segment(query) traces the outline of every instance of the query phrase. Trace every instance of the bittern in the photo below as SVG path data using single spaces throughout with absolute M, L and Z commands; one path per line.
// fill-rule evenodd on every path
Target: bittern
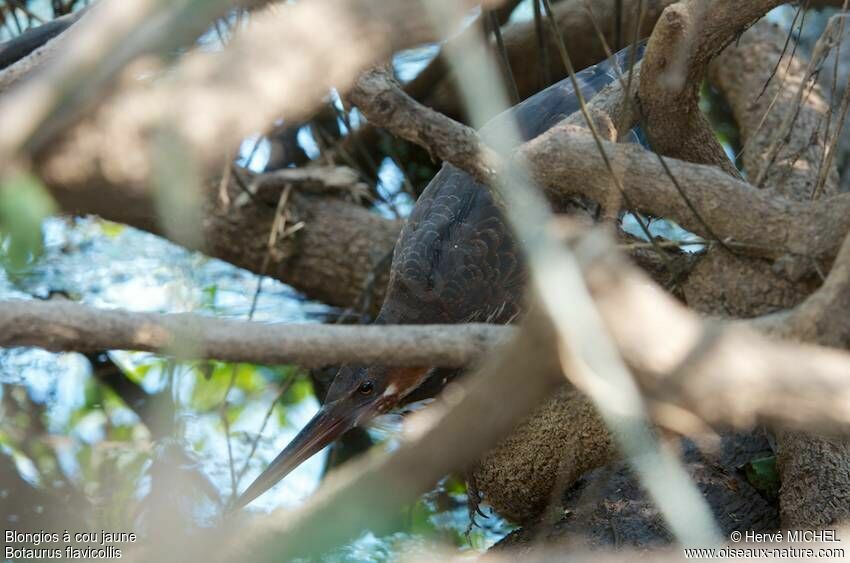
M 489 189 L 455 166 L 446 163 L 423 191 L 402 230 L 395 247 L 385 300 L 374 322 L 378 324 L 439 324 L 473 322 L 508 323 L 518 315 L 526 277 L 523 258 L 499 207 L 494 200 Z M 447 378 L 446 371 L 426 368 L 389 368 L 378 366 L 351 368 L 341 367 L 332 383 L 323 405 L 315 416 L 237 500 L 233 509 L 241 508 L 269 489 L 303 462 L 349 430 L 416 398 L 437 393 Z M 522 138 L 529 141 L 579 109 L 579 102 L 570 78 L 552 85 L 492 119 L 482 129 L 482 134 L 499 120 L 516 119 Z M 582 95 L 588 99 L 616 78 L 629 64 L 631 49 L 627 47 L 614 57 L 579 72 L 577 76 Z M 643 45 L 638 45 L 635 50 L 638 59 L 642 55 Z

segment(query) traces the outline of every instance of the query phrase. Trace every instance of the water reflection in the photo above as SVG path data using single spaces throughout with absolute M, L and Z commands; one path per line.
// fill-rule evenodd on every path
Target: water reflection
M 144 531 L 159 515 L 150 514 L 152 493 L 159 487 L 170 491 L 169 505 L 201 525 L 212 523 L 232 493 L 234 473 L 242 489 L 266 466 L 318 409 L 306 372 L 287 366 L 270 367 L 214 362 L 177 363 L 154 354 L 113 351 L 99 359 L 119 369 L 146 399 L 144 405 L 129 409 L 125 398 L 93 374 L 89 359 L 79 354 L 55 354 L 33 349 L 0 350 L 3 423 L 0 427 L 0 450 L 13 461 L 20 477 L 31 484 L 49 489 L 55 484 L 70 483 L 97 506 L 106 524 Z M 192 312 L 222 317 L 247 318 L 258 277 L 225 263 L 190 252 L 146 233 L 93 219 L 49 219 L 45 225 L 46 255 L 26 274 L 12 278 L 0 273 L 0 299 L 46 298 L 60 293 L 93 306 L 164 312 Z M 369 534 L 327 558 L 331 560 L 386 560 L 435 538 L 466 549 L 484 549 L 507 532 L 505 524 L 495 518 L 483 522 L 489 527 L 474 530 L 468 542 L 464 534 L 468 521 L 464 489 L 448 480 L 407 510 L 405 531 L 379 538 Z M 253 318 L 260 321 L 313 322 L 334 311 L 303 298 L 287 285 L 265 279 Z M 248 508 L 255 514 L 298 505 L 313 493 L 321 481 L 326 455 L 325 451 L 305 463 Z M 399 420 L 383 420 L 372 434 L 377 441 L 390 448 Z M 168 412 L 165 436 L 142 419 Z M 158 476 L 166 460 L 170 469 L 166 486 Z M 234 382 L 224 411 L 221 405 L 232 375 Z M 22 419 L 28 430 L 12 429 L 9 421 Z M 224 417 L 231 437 L 228 446 Z

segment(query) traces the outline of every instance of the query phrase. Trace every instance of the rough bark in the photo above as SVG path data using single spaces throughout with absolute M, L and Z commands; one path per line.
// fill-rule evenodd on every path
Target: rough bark
M 286 208 L 287 224 L 303 223 L 304 227 L 291 235 L 276 239 L 265 274 L 289 284 L 311 298 L 339 307 L 363 308 L 366 314 L 376 314 L 381 305 L 389 271 L 389 258 L 401 228 L 401 222 L 386 219 L 374 212 L 333 195 L 311 193 L 296 187 Z M 262 265 L 269 250 L 267 244 L 278 198 L 275 194 L 264 207 L 253 202 L 246 205 L 225 205 L 219 198 L 215 189 L 209 189 L 204 225 L 204 252 L 255 272 L 262 272 Z M 242 191 L 235 181 L 228 185 L 231 201 L 235 201 Z
M 553 5 L 553 13 L 575 67 L 579 69 L 595 64 L 607 56 L 594 28 L 587 7 L 589 6 L 609 45 L 616 46 L 618 42 L 614 36 L 616 0 L 595 0 L 589 3 L 584 0 L 565 0 Z M 544 83 L 543 76 L 547 76 L 554 82 L 568 75 L 557 53 L 557 41 L 549 31 L 549 27 L 545 25 L 546 48 L 549 54 L 547 69 L 540 65 L 534 21 L 507 26 L 502 33 L 510 64 L 521 98 L 525 98 L 538 91 Z M 675 0 L 623 0 L 623 17 L 624 46 L 632 41 L 637 23 L 638 5 L 642 3 L 645 10 L 638 33 L 638 39 L 648 37 L 663 9 Z M 449 75 L 430 89 L 427 96 L 417 97 L 424 104 L 451 117 L 458 118 L 463 114 L 453 77 Z M 410 87 L 415 93 L 416 81 Z M 454 72 L 464 72 L 460 68 Z
M 762 0 L 743 3 L 718 1 L 690 0 L 672 5 L 665 9 L 649 40 L 642 67 L 639 95 L 641 108 L 645 117 L 643 124 L 654 149 L 659 153 L 688 161 L 718 166 L 734 176 L 738 175 L 716 138 L 708 121 L 698 107 L 699 93 L 709 62 L 744 29 L 782 1 L 778 0 Z
M 382 303 L 390 256 L 401 227 L 401 222 L 386 219 L 342 197 L 339 191 L 328 193 L 314 182 L 310 185 L 293 181 L 294 189 L 286 209 L 290 226 L 303 221 L 305 227 L 274 242 L 265 273 L 290 285 L 314 299 L 342 308 L 364 306 L 366 313 L 375 314 Z M 276 212 L 275 208 L 283 187 L 263 191 L 264 200 L 246 198 L 242 187 L 254 177 L 247 171 L 235 169 L 220 180 L 207 182 L 203 194 L 202 245 L 196 249 L 254 272 L 261 273 L 269 251 L 268 240 Z M 76 170 L 73 160 L 66 166 L 42 169 L 42 176 L 51 192 L 66 213 L 91 214 L 159 234 L 165 234 L 158 218 L 157 203 L 151 187 L 141 182 L 115 180 L 100 171 Z
M 507 553 L 515 557 L 528 555 L 543 548 L 572 551 L 580 547 L 621 549 L 629 547 L 648 549 L 667 546 L 673 539 L 663 520 L 663 516 L 648 496 L 626 462 L 616 461 L 583 476 L 563 497 L 564 513 L 553 525 L 547 521 L 535 522 L 508 535 L 491 549 L 491 553 Z M 686 469 L 710 505 L 721 529 L 727 537 L 733 531 L 771 532 L 779 528 L 779 515 L 776 506 L 761 495 L 746 478 L 741 468 L 755 459 L 772 455 L 769 442 L 763 434 L 733 433 L 723 437 L 715 447 L 701 446 L 687 439 L 681 439 L 679 444 Z
M 850 465 L 850 441 L 844 436 L 838 437 L 798 432 L 782 432 L 779 436 L 779 451 L 777 457 L 777 467 L 780 473 L 782 485 L 780 492 L 780 512 L 782 525 L 787 529 L 828 529 L 846 521 L 850 515 Z
M 786 528 L 795 529 L 823 528 L 850 519 L 850 439 L 846 435 L 834 436 L 827 434 L 792 432 L 783 432 L 778 435 L 779 443 L 778 467 L 782 481 L 780 498 L 782 523 Z M 810 322 L 800 325 L 799 339 L 811 342 L 848 347 L 848 332 L 828 326 L 826 319 L 839 315 L 846 316 L 848 297 L 848 264 L 836 261 L 833 281 L 828 279 L 822 295 L 834 298 L 833 306 L 826 310 L 821 309 L 825 314 L 814 318 L 809 314 L 823 304 L 818 295 L 800 307 L 802 314 L 797 319 Z M 845 245 L 850 256 L 850 236 Z
M 808 80 L 805 61 L 788 53 L 782 56 L 787 33 L 776 26 L 764 21 L 757 24 L 721 53 L 709 66 L 709 79 L 721 92 L 729 103 L 746 146 L 743 156 L 744 169 L 750 178 L 757 177 L 765 166 L 762 156 L 772 142 L 786 112 L 797 106 L 794 98 L 797 91 Z M 818 133 L 831 102 L 821 88 L 814 88 L 807 96 L 797 115 L 793 134 L 787 139 L 776 161 L 770 168 L 761 187 L 789 199 L 803 202 L 811 199 L 825 141 Z M 837 194 L 837 173 L 833 168 L 829 173 L 827 185 L 821 197 Z M 774 67 L 777 73 L 771 78 Z
M 512 430 L 495 448 L 486 453 L 475 465 L 468 478 L 472 488 L 484 492 L 483 500 L 502 516 L 515 523 L 526 523 L 540 516 L 562 490 L 570 486 L 588 471 L 601 466 L 617 455 L 607 428 L 589 399 L 571 387 L 566 386 Z
M 745 144 L 744 163 L 750 178 L 763 177 L 766 190 L 795 201 L 807 201 L 813 198 L 825 141 L 819 134 L 821 123 L 831 104 L 819 87 L 814 87 L 797 111 L 797 94 L 809 79 L 805 66 L 798 58 L 781 57 L 785 33 L 763 22 L 744 35 L 739 44 L 730 47 L 712 64 L 711 79 L 724 92 L 732 108 Z M 850 517 L 850 439 L 791 432 L 780 432 L 778 466 L 783 484 L 780 496 L 782 525 L 792 529 L 823 527 Z M 698 282 L 701 296 L 723 291 L 717 281 L 737 281 L 724 287 L 740 287 L 733 301 L 739 309 L 737 317 L 766 312 L 757 306 L 766 294 L 781 310 L 803 299 L 813 282 L 797 281 L 784 270 L 781 261 L 769 269 L 766 264 L 735 265 L 732 258 L 715 255 L 714 260 L 722 265 L 711 273 L 722 270 L 737 279 L 723 280 L 712 274 L 700 280 L 700 265 L 691 273 L 692 279 Z M 824 287 L 801 305 L 786 327 L 794 326 L 796 338 L 810 342 L 847 347 L 847 333 L 829 321 L 836 311 L 847 311 L 846 260 L 837 260 Z M 764 155 L 768 153 L 784 118 L 790 110 L 796 113 L 794 128 L 767 171 Z M 688 301 L 700 311 L 728 314 L 728 299 Z M 833 165 L 827 174 L 822 198 L 837 193 L 838 175 Z M 777 74 L 769 83 L 770 71 L 776 64 Z M 766 83 L 764 94 L 758 97 Z

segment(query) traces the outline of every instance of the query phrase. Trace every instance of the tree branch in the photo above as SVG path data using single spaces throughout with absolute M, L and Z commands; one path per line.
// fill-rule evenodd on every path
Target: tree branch
M 56 172 L 61 168 L 83 169 L 88 176 L 98 172 L 117 183 L 133 183 L 150 178 L 152 162 L 147 142 L 153 132 L 167 128 L 183 140 L 204 171 L 217 173 L 223 154 L 232 154 L 241 139 L 266 129 L 277 119 L 296 122 L 310 114 L 331 88 L 347 89 L 361 71 L 397 51 L 435 38 L 419 3 L 405 2 L 388 5 L 370 0 L 327 0 L 302 4 L 284 4 L 256 15 L 248 28 L 238 31 L 225 50 L 215 53 L 195 51 L 186 55 L 166 79 L 134 83 L 108 100 L 89 118 L 54 142 L 44 144 L 37 156 L 39 168 Z M 326 33 L 314 33 L 320 26 Z M 127 161 L 129 151 L 136 157 Z
M 222 319 L 193 314 L 159 314 L 97 309 L 76 303 L 29 301 L 5 301 L 0 309 L 0 347 L 35 346 L 54 351 L 93 351 L 119 349 L 170 353 L 187 358 L 212 358 L 229 361 L 268 364 L 298 364 L 307 368 L 348 363 L 363 365 L 378 363 L 402 366 L 427 366 L 462 367 L 474 363 L 484 352 L 505 341 L 511 332 L 510 328 L 498 325 L 426 325 L 405 327 L 402 331 L 381 326 L 269 324 Z
M 713 60 L 709 68 L 709 79 L 724 95 L 731 108 L 740 131 L 743 145 L 743 164 L 750 178 L 758 177 L 765 166 L 764 157 L 787 112 L 798 111 L 795 124 L 774 164 L 769 169 L 763 186 L 789 199 L 808 202 L 812 197 L 824 143 L 819 131 L 829 103 L 821 89 L 813 88 L 799 106 L 796 97 L 797 90 L 808 82 L 805 62 L 798 56 L 782 55 L 787 34 L 766 20 L 755 25 Z M 837 191 L 837 172 L 833 169 L 828 176 L 829 181 L 823 195 L 834 195 Z
M 717 140 L 707 119 L 698 108 L 700 88 L 710 60 L 724 48 L 743 30 L 775 6 L 782 4 L 783 0 L 754 0 L 742 4 L 733 0 L 689 0 L 672 5 L 665 9 L 650 38 L 644 58 L 639 90 L 642 110 L 646 118 L 644 125 L 654 148 L 662 154 L 683 160 L 717 166 L 736 177 L 740 176 Z
M 773 196 L 755 191 L 745 182 L 719 173 L 711 167 L 667 159 L 668 166 L 701 216 L 716 234 L 745 254 L 776 259 L 789 254 L 828 260 L 833 258 L 850 226 L 850 196 L 844 194 L 813 203 L 800 203 L 778 200 Z M 423 106 L 402 92 L 395 82 L 380 77 L 380 73 L 370 72 L 357 83 L 352 95 L 364 114 L 403 138 L 416 142 L 455 165 L 480 178 L 496 167 L 490 157 L 481 158 L 483 144 L 473 130 Z M 610 201 L 616 188 L 595 145 L 584 129 L 572 126 L 568 120 L 520 147 L 517 155 L 531 166 L 535 179 L 554 194 L 586 196 L 598 202 Z M 623 181 L 627 195 L 639 211 L 675 220 L 690 230 L 707 237 L 703 223 L 695 216 L 655 157 L 638 146 L 602 142 Z M 602 91 L 605 95 L 592 109 L 601 111 L 616 106 L 612 101 L 621 89 L 617 84 Z M 621 123 L 630 116 L 615 115 Z M 397 103 L 400 111 L 392 111 Z
M 742 253 L 752 256 L 778 258 L 788 254 L 832 260 L 850 227 L 850 195 L 844 194 L 811 203 L 800 203 L 782 200 L 752 189 L 749 184 L 719 172 L 713 167 L 683 162 L 667 158 L 667 164 L 700 215 L 716 234 Z M 562 124 L 524 145 L 519 152 L 520 156 L 530 162 L 537 181 L 554 192 L 569 195 L 583 195 L 597 201 L 604 201 L 614 188 L 594 143 L 584 129 Z M 631 145 L 602 142 L 618 173 L 622 175 L 624 189 L 639 211 L 675 220 L 689 230 L 708 237 L 702 223 L 691 211 L 655 157 L 641 148 Z
M 850 428 L 850 412 L 846 407 L 850 398 L 850 353 L 816 346 L 780 342 L 760 336 L 744 324 L 706 321 L 689 311 L 620 256 L 609 239 L 593 232 L 577 242 L 576 251 L 593 297 L 620 352 L 635 371 L 638 384 L 651 403 L 677 405 L 712 423 L 748 426 L 757 421 L 804 427 Z M 401 326 L 279 325 L 210 318 L 194 314 L 168 315 L 100 310 L 77 304 L 58 302 L 7 301 L 0 310 L 0 346 L 41 346 L 53 350 L 81 350 L 128 349 L 181 352 L 185 355 L 272 364 L 293 363 L 310 366 L 349 363 L 366 364 L 467 366 L 480 358 L 485 351 L 505 341 L 514 329 L 497 325 Z M 754 322 L 751 327 L 763 329 L 764 323 Z

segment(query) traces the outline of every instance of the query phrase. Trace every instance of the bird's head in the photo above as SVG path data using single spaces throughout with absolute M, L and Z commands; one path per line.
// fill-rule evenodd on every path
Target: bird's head
M 425 380 L 429 372 L 429 368 L 389 368 L 381 367 L 359 368 L 342 367 L 333 381 L 322 407 L 310 421 L 237 500 L 233 509 L 237 509 L 245 506 L 277 483 L 302 463 L 338 438 L 347 431 L 370 420 L 375 416 L 389 412 L 401 404 L 404 398 Z

